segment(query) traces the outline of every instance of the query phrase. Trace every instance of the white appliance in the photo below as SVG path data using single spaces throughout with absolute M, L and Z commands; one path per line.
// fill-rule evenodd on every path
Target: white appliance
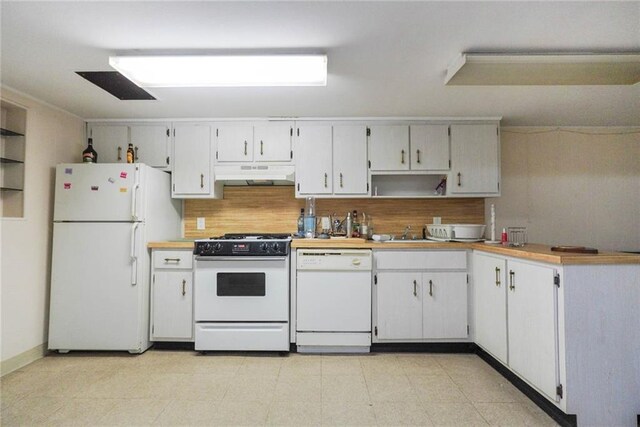
M 149 346 L 149 286 L 150 256 L 146 245 L 149 241 L 175 238 L 181 234 L 181 203 L 170 198 L 170 175 L 142 164 L 59 164 L 56 169 L 49 331 L 48 349 L 64 352 L 71 350 L 121 350 L 136 353 L 144 352 Z
M 370 250 L 349 250 L 297 249 L 296 303 L 296 344 L 299 352 L 369 352 L 371 343 L 371 287 L 372 255 Z
M 289 338 L 289 248 L 291 239 L 289 235 L 257 235 L 229 234 L 221 237 L 195 241 L 194 313 L 195 321 L 195 349 L 199 351 L 225 350 L 240 351 L 288 351 L 290 347 Z

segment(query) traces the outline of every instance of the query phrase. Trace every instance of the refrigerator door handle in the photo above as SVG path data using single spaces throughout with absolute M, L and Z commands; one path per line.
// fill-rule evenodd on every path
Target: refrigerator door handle
M 135 286 L 137 282 L 138 259 L 136 255 L 136 233 L 139 223 L 135 223 L 132 225 L 131 240 L 131 251 L 130 255 L 132 263 L 131 278 L 131 284 Z
M 132 221 L 138 221 L 137 212 L 136 214 L 137 195 L 137 191 L 139 187 L 139 183 L 135 183 L 132 187 L 131 191 L 132 195 L 131 208 L 131 215 Z

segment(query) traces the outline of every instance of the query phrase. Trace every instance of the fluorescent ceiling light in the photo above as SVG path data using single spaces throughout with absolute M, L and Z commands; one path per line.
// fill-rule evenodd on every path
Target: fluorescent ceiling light
M 632 85 L 640 81 L 640 54 L 631 53 L 609 54 L 522 54 L 468 53 L 460 55 L 448 69 L 445 81 L 445 85 Z
M 327 55 L 301 55 L 201 56 L 185 55 L 187 56 L 113 56 L 109 58 L 109 64 L 118 71 L 141 87 L 208 87 L 221 86 L 225 87 L 240 86 L 327 86 Z

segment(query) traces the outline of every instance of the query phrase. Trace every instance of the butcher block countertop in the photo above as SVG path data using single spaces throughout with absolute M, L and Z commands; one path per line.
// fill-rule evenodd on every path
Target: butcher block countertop
M 431 242 L 407 242 L 397 241 L 392 243 L 368 241 L 360 238 L 352 238 L 348 239 L 294 239 L 291 245 L 293 249 L 305 248 L 328 249 L 400 249 L 404 250 L 411 249 L 436 249 L 465 250 L 472 249 L 507 256 L 554 264 L 575 265 L 629 264 L 640 264 L 640 255 L 616 252 L 601 252 L 597 254 L 586 254 L 559 252 L 551 251 L 550 246 L 532 243 L 519 248 L 481 243 Z M 149 242 L 148 249 L 193 249 L 193 240 L 183 240 L 156 242 Z

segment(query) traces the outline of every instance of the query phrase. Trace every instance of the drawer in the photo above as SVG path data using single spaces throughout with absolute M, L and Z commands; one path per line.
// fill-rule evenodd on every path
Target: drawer
M 192 269 L 193 263 L 193 255 L 191 250 L 155 250 L 153 253 L 153 267 L 156 269 Z
M 375 265 L 378 270 L 387 269 L 391 270 L 408 269 L 422 270 L 427 269 L 467 269 L 467 255 L 466 251 L 434 251 L 375 251 L 374 254 Z

